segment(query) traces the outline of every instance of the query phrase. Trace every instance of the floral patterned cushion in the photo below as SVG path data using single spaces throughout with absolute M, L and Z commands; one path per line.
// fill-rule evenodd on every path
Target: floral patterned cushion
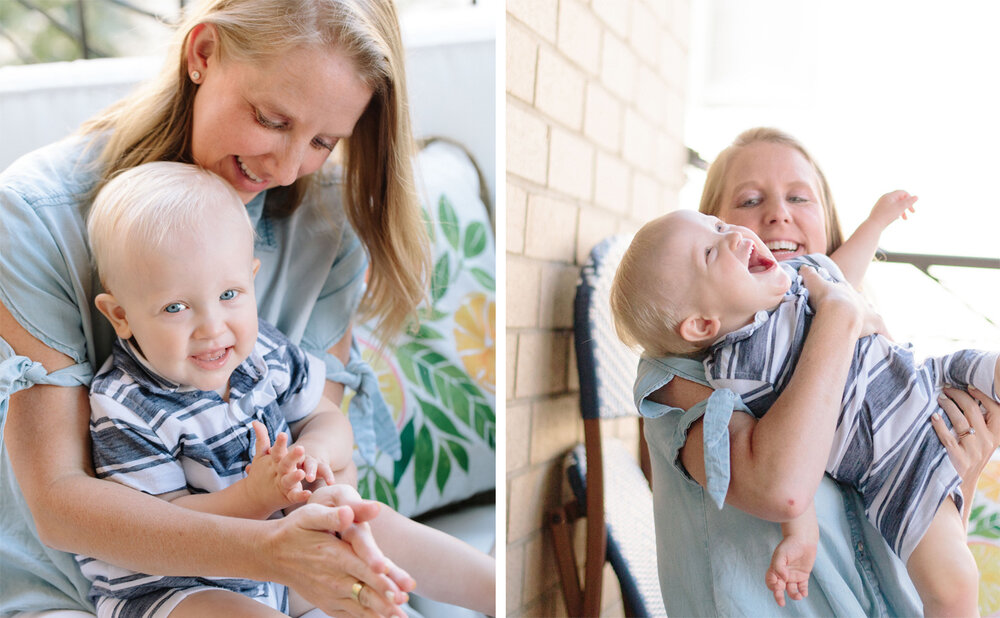
M 359 492 L 365 496 L 388 504 L 406 516 L 414 516 L 495 488 L 495 365 L 495 304 L 496 298 L 494 237 L 487 209 L 481 200 L 479 176 L 468 155 L 460 147 L 435 141 L 421 151 L 416 162 L 417 181 L 432 246 L 433 273 L 428 303 L 420 309 L 420 330 L 400 335 L 395 343 L 379 352 L 368 325 L 362 323 L 355 330 L 364 355 L 379 376 L 381 390 L 394 414 L 401 437 L 402 457 L 397 461 L 379 451 L 374 466 L 366 466 L 356 457 L 359 468 Z
M 993 459 L 987 466 L 980 478 L 973 501 L 973 506 L 970 518 L 968 543 L 978 565 L 980 573 L 979 598 L 979 610 L 983 617 L 1000 617 L 1000 458 L 995 454 Z

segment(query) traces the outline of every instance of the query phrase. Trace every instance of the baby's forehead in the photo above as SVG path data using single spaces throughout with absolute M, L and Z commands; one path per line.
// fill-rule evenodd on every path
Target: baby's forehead
M 707 230 L 711 224 L 712 217 L 691 210 L 679 210 L 667 214 L 649 223 L 645 232 L 650 238 L 655 240 L 656 246 L 690 246 L 694 241 L 699 230 Z
M 692 246 L 690 228 L 686 223 L 681 224 L 672 217 L 667 216 L 653 221 L 647 224 L 636 237 L 636 261 L 645 269 L 660 270 L 666 263 L 676 263 L 683 260 L 683 256 L 690 252 L 686 249 Z

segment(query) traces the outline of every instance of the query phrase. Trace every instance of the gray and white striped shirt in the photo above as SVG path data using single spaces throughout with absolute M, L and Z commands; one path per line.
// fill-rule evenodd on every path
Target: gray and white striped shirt
M 110 479 L 154 496 L 185 489 L 195 494 L 219 491 L 243 478 L 254 453 L 255 440 L 251 422 L 256 420 L 266 425 L 272 444 L 279 432 L 290 433 L 289 424 L 307 417 L 316 407 L 324 389 L 326 369 L 324 362 L 298 348 L 273 326 L 260 320 L 258 338 L 252 353 L 231 375 L 229 401 L 212 391 L 201 391 L 170 382 L 155 373 L 131 344 L 118 339 L 111 355 L 91 384 L 93 459 L 98 478 Z M 91 597 L 135 598 L 165 589 L 208 585 L 232 590 L 254 597 L 266 595 L 265 586 L 259 582 L 230 578 L 164 577 L 135 573 L 89 557 L 77 556 L 82 572 L 93 582 Z
M 940 410 L 936 400 L 944 384 L 965 388 L 971 385 L 998 398 L 993 376 L 999 354 L 967 350 L 917 363 L 910 347 L 896 344 L 879 334 L 859 339 L 848 376 L 834 440 L 826 468 L 831 477 L 855 487 L 862 496 L 867 516 L 905 563 L 944 499 L 950 495 L 961 510 L 960 478 L 929 421 L 931 413 Z M 806 339 L 813 313 L 808 306 L 808 293 L 798 273 L 799 266 L 810 265 L 831 281 L 844 279 L 836 265 L 825 255 L 808 255 L 781 263 L 792 277 L 792 285 L 777 309 L 758 312 L 753 323 L 721 338 L 710 349 L 704 361 L 706 376 L 714 389 L 728 388 L 739 395 L 758 419 L 769 409 L 790 379 Z

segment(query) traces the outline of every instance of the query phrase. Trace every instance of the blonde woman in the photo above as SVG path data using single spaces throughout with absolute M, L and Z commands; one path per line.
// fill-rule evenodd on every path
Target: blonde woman
M 86 123 L 79 134 L 23 157 L 0 175 L 0 418 L 3 424 L 3 485 L 0 491 L 0 608 L 4 612 L 68 609 L 93 611 L 85 580 L 68 552 L 83 553 L 134 570 L 156 574 L 241 577 L 292 585 L 324 612 L 357 616 L 400 615 L 405 594 L 390 578 L 375 572 L 335 535 L 346 505 L 362 520 L 373 509 L 364 501 L 305 506 L 284 519 L 260 522 L 195 513 L 92 476 L 88 426 L 87 384 L 109 352 L 114 333 L 91 308 L 100 289 L 89 257 L 84 221 L 94 193 L 116 172 L 155 160 L 193 162 L 225 178 L 243 199 L 258 236 L 255 251 L 261 261 L 257 283 L 259 313 L 302 347 L 326 360 L 326 397 L 340 403 L 346 381 L 363 389 L 372 382 L 370 370 L 353 355 L 350 324 L 358 309 L 376 317 L 383 338 L 397 331 L 423 295 L 428 269 L 427 244 L 413 188 L 410 135 L 398 24 L 391 0 L 215 0 L 198 4 L 179 28 L 162 74 L 145 88 Z M 383 409 L 376 405 L 350 410 L 359 449 L 371 449 L 377 438 L 391 450 L 394 433 L 387 427 Z M 342 165 L 331 171 L 324 166 L 338 143 L 342 149 Z M 353 401 L 379 401 L 377 391 Z
M 819 308 L 788 386 L 758 422 L 729 391 L 711 391 L 700 360 L 676 357 L 642 358 L 634 394 L 640 410 L 646 417 L 645 432 L 652 458 L 659 575 L 665 606 L 671 615 L 775 615 L 774 596 L 762 583 L 774 547 L 782 540 L 780 523 L 795 518 L 814 503 L 821 533 L 807 595 L 784 608 L 798 615 L 920 615 L 922 605 L 901 563 L 865 516 L 859 493 L 823 475 L 829 449 L 815 449 L 817 442 L 830 446 L 855 344 L 860 334 L 881 330 L 881 321 L 855 291 L 840 285 L 823 309 Z M 807 253 L 830 253 L 844 242 L 828 185 L 818 166 L 799 142 L 778 130 L 762 128 L 745 131 L 711 164 L 699 211 L 756 232 L 779 261 Z M 951 430 L 939 419 L 930 420 L 963 480 L 962 491 L 969 496 L 995 447 L 1000 423 L 1000 406 L 984 394 L 945 389 L 950 399 L 940 401 L 955 429 Z M 710 491 L 723 491 L 726 505 L 716 509 Z

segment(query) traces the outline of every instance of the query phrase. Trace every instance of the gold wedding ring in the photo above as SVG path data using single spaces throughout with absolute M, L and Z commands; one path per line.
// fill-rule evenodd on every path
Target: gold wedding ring
M 362 581 L 356 581 L 352 586 L 351 591 L 351 595 L 354 600 L 360 604 L 362 604 L 360 599 L 360 595 L 365 585 Z

